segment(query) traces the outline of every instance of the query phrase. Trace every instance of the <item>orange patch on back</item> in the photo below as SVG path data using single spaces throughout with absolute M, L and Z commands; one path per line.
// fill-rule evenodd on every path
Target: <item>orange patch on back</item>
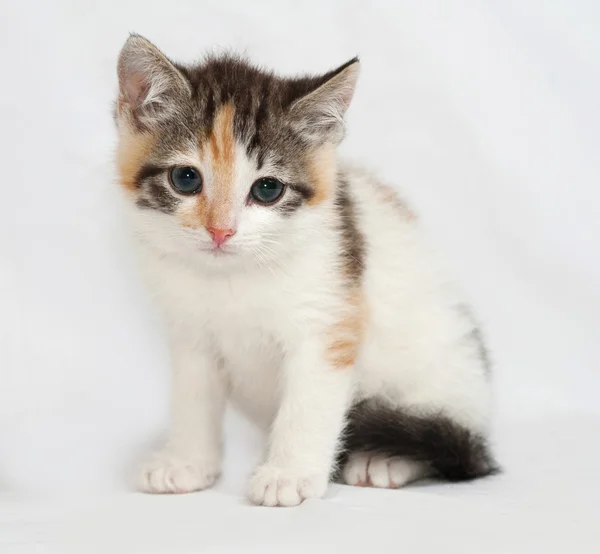
M 365 328 L 366 328 L 366 308 L 363 296 L 359 289 L 354 288 L 350 292 L 348 299 L 347 312 L 330 328 L 329 335 L 329 343 L 326 352 L 326 359 L 335 367 L 341 369 L 349 367 L 353 365 L 357 359 Z
M 409 207 L 400 196 L 398 192 L 388 185 L 379 182 L 375 184 L 379 195 L 384 202 L 394 205 L 402 214 L 407 220 L 411 221 L 417 219 L 416 215 Z
M 332 195 L 335 187 L 337 168 L 335 152 L 335 148 L 333 144 L 327 143 L 314 152 L 310 164 L 310 171 L 315 194 L 308 203 L 310 205 L 318 205 Z
M 134 191 L 137 187 L 136 178 L 144 162 L 150 153 L 155 142 L 156 137 L 149 133 L 137 133 L 129 129 L 125 129 L 121 133 L 117 150 L 117 166 L 122 186 L 129 191 Z

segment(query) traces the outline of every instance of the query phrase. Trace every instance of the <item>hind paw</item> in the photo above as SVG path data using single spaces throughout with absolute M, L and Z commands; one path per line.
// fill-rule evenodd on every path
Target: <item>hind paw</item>
M 343 470 L 343 479 L 346 484 L 356 486 L 365 486 L 383 488 L 398 488 L 428 475 L 428 468 L 422 463 L 398 457 L 389 457 L 384 455 L 365 452 L 352 453 Z

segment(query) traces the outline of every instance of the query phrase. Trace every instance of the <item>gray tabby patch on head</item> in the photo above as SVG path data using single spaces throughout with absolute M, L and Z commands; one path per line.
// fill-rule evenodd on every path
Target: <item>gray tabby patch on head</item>
M 324 199 L 333 197 L 335 168 L 332 153 L 345 134 L 343 118 L 353 96 L 359 68 L 358 58 L 354 58 L 337 68 L 322 75 L 284 78 L 259 68 L 239 57 L 228 55 L 209 57 L 199 64 L 188 66 L 171 61 L 147 40 L 138 35 L 132 35 L 122 49 L 118 62 L 119 96 L 115 112 L 122 138 L 119 148 L 119 166 L 122 182 L 126 188 L 139 195 L 138 206 L 172 213 L 178 205 L 177 193 L 167 189 L 161 191 L 157 183 L 166 181 L 159 171 L 168 169 L 168 161 L 194 143 L 199 152 L 207 152 L 214 173 L 225 177 L 233 164 L 234 144 L 241 144 L 259 171 L 268 160 L 270 166 L 284 169 L 290 194 L 273 209 L 288 217 L 304 204 L 317 204 Z M 214 206 L 201 206 L 202 200 L 199 194 L 196 225 L 206 225 L 211 219 Z M 221 203 L 226 203 L 229 185 L 223 177 Z
M 119 59 L 118 70 L 121 94 L 119 106 L 129 105 L 131 119 L 143 127 L 151 127 L 173 117 L 186 126 L 201 127 L 209 131 L 218 107 L 231 102 L 235 107 L 235 134 L 252 148 L 265 147 L 276 138 L 278 128 L 283 122 L 288 127 L 297 131 L 307 140 L 341 139 L 341 135 L 334 136 L 343 129 L 343 116 L 352 98 L 358 73 L 358 58 L 353 58 L 338 68 L 323 75 L 292 78 L 281 78 L 269 71 L 265 71 L 234 55 L 210 57 L 199 65 L 185 66 L 172 62 L 147 40 L 137 35 L 132 35 L 123 48 Z

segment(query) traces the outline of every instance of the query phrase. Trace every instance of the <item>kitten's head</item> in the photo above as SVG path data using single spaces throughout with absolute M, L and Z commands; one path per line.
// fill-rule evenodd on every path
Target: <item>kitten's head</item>
M 198 66 L 184 67 L 172 62 L 144 38 L 133 34 L 123 47 L 118 61 L 119 95 L 115 112 L 119 132 L 118 163 L 121 183 L 133 201 L 138 231 L 163 252 L 197 260 L 218 267 L 251 260 L 264 261 L 291 247 L 299 231 L 319 222 L 315 215 L 332 201 L 336 185 L 335 148 L 343 137 L 343 117 L 352 97 L 358 73 L 359 61 L 355 59 L 320 77 L 280 78 L 231 56 L 211 58 Z

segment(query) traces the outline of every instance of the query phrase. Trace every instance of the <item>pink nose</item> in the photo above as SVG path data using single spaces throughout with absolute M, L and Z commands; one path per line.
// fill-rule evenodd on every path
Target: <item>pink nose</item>
M 214 243 L 219 247 L 235 234 L 235 229 L 221 229 L 212 227 L 208 227 L 207 229 L 211 235 Z

